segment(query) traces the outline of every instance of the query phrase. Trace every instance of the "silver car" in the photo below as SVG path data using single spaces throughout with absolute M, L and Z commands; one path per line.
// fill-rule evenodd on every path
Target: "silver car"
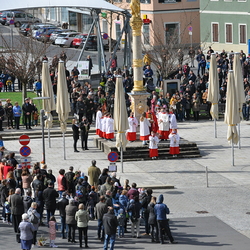
M 60 30 L 56 30 L 51 34 L 50 38 L 50 42 L 53 44 L 55 44 L 55 41 L 59 34 L 69 32 L 77 32 L 75 30 L 67 29 L 62 29 Z
M 80 32 L 69 32 L 67 33 L 63 33 L 59 34 L 55 41 L 55 45 L 59 45 L 61 47 L 65 46 L 66 47 L 72 47 L 72 43 L 74 38 L 75 38 L 76 35 L 80 34 Z

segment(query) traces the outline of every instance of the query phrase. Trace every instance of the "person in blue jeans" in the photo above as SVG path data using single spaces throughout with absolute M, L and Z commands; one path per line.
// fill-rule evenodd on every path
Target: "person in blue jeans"
M 108 207 L 108 213 L 104 214 L 103 219 L 103 224 L 105 233 L 104 248 L 102 249 L 107 250 L 108 250 L 108 245 L 110 244 L 110 248 L 109 249 L 112 250 L 114 249 L 114 247 L 118 222 L 117 218 L 114 213 L 113 207 Z

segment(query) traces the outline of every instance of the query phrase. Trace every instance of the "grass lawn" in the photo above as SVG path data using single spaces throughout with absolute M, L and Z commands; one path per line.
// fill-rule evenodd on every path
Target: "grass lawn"
M 3 105 L 5 104 L 5 100 L 9 98 L 13 106 L 16 101 L 17 101 L 20 107 L 21 105 L 21 108 L 23 104 L 22 99 L 22 92 L 0 92 L 0 100 L 2 100 Z M 40 115 L 40 109 L 42 109 L 42 102 L 40 99 L 40 105 L 38 100 L 34 100 L 34 104 L 35 103 Z M 28 91 L 27 92 L 27 97 L 30 97 L 32 99 L 35 97 L 37 97 L 36 93 Z M 23 117 L 21 117 L 20 122 L 21 126 L 23 123 Z M 40 117 L 38 120 L 38 123 L 40 123 Z
M 11 103 L 14 105 L 15 101 L 16 103 L 16 100 L 21 107 L 23 103 L 22 100 L 22 92 L 0 92 L 0 99 L 2 100 L 3 104 L 7 98 L 11 99 Z M 27 97 L 30 97 L 31 99 L 35 97 L 37 97 L 36 93 L 32 92 L 27 92 Z M 39 102 L 38 100 L 34 100 L 34 102 L 36 105 L 38 109 L 42 108 L 42 101 L 40 101 L 41 103 L 39 108 Z

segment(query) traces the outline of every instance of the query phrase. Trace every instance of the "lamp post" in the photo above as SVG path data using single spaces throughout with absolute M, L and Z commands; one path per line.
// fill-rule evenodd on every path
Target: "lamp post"
M 45 116 L 45 112 L 44 109 L 41 109 L 40 112 L 40 121 L 42 128 L 42 147 L 43 151 L 42 155 L 43 155 L 42 163 L 45 164 L 45 144 L 44 131 L 45 125 L 44 123 L 47 118 L 47 116 Z M 34 97 L 36 98 L 32 98 L 39 101 L 39 109 L 40 107 L 40 100 L 47 100 L 51 98 L 49 97 Z
M 45 116 L 45 112 L 42 108 L 40 111 L 40 115 L 42 130 L 42 146 L 43 154 L 42 152 L 43 157 L 42 158 L 42 163 L 44 164 L 46 163 L 45 158 L 46 160 L 45 155 L 45 145 L 44 130 L 45 125 L 44 123 L 47 118 L 47 116 Z

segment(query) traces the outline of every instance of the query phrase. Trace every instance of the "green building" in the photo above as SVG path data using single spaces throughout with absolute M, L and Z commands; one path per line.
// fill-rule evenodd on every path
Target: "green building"
M 200 34 L 201 46 L 205 51 L 209 45 L 216 51 L 220 51 L 225 48 L 225 51 L 229 51 L 233 50 L 235 52 L 242 50 L 246 53 L 248 53 L 248 39 L 250 39 L 250 0 L 200 0 Z

